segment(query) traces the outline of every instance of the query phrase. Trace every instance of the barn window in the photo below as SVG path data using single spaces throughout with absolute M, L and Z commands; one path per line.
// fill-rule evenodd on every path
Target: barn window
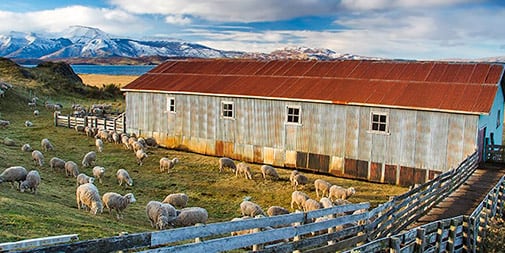
M 222 107 L 221 114 L 223 118 L 234 118 L 234 106 L 233 102 L 222 101 Z
M 173 97 L 169 97 L 167 100 L 167 110 L 170 112 L 174 112 L 174 113 L 176 112 L 175 105 L 175 98 Z
M 286 109 L 286 122 L 288 123 L 292 123 L 301 124 L 301 110 L 300 106 L 287 106 Z
M 370 130 L 374 132 L 380 132 L 387 133 L 388 131 L 388 117 L 387 113 L 382 113 L 384 112 L 379 113 L 375 112 L 372 112 L 371 115 L 371 121 Z
M 499 127 L 501 124 L 501 110 L 498 110 L 497 117 L 496 128 L 500 128 Z

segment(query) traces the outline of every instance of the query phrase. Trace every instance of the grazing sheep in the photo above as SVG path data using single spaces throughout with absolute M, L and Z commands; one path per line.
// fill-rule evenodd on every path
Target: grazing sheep
M 81 209 L 81 207 L 90 209 L 90 212 L 96 215 L 98 213 L 102 213 L 103 209 L 103 206 L 98 190 L 95 185 L 90 183 L 86 183 L 81 185 L 77 187 L 76 192 L 76 200 L 78 209 Z
M 113 131 L 112 136 L 113 143 L 118 144 L 122 143 L 121 142 L 121 137 L 119 133 L 115 132 L 114 133 Z
M 57 157 L 52 157 L 49 162 L 50 168 L 55 169 L 59 169 L 61 171 L 65 170 L 65 164 L 66 162 L 64 160 Z
M 316 179 L 314 182 L 314 184 L 316 192 L 317 197 L 319 198 L 319 193 L 321 190 L 321 197 L 323 197 L 329 193 L 329 189 L 331 186 L 331 184 L 324 180 L 320 179 Z
M 68 176 L 72 176 L 77 177 L 79 173 L 78 165 L 75 162 L 71 161 L 67 161 L 64 166 L 66 175 L 68 178 Z
M 139 166 L 142 166 L 143 164 L 143 162 L 148 156 L 144 151 L 143 149 L 138 149 L 140 150 L 137 150 L 135 154 L 137 159 L 137 164 L 138 162 Z
M 237 170 L 236 166 L 233 160 L 229 158 L 223 157 L 219 159 L 219 172 L 222 172 L 224 168 L 229 168 L 234 172 Z
M 308 183 L 308 179 L 305 175 L 301 174 L 296 174 L 293 179 L 294 187 L 295 191 L 299 185 L 306 185 Z
M 322 197 L 319 202 L 320 202 L 323 208 L 327 208 L 335 206 L 334 205 L 329 198 L 325 197 Z
M 54 149 L 54 147 L 52 143 L 46 138 L 45 138 L 41 140 L 41 146 L 43 150 L 47 152 L 48 151 L 53 151 Z
M 237 231 L 233 231 L 231 232 L 231 236 L 243 235 L 248 234 L 254 233 L 254 229 L 244 229 L 246 230 Z M 244 216 L 242 217 L 234 218 L 230 221 L 240 221 L 248 219 L 250 219 L 252 218 L 248 216 Z
M 9 126 L 10 125 L 10 121 L 4 120 L 0 120 L 0 127 L 5 128 Z
M 27 120 L 26 120 L 24 124 L 26 126 L 24 127 L 29 127 L 33 126 L 33 123 L 31 121 Z
M 147 147 L 151 147 L 155 148 L 158 147 L 157 141 L 154 138 L 150 137 L 148 138 L 146 138 L 145 141 Z
M 32 147 L 28 144 L 23 144 L 23 146 L 21 148 L 22 151 L 25 152 L 29 152 L 33 151 Z
M 139 150 L 143 150 L 145 148 L 141 143 L 137 141 L 133 141 L 130 145 L 134 152 L 137 152 Z
M 16 142 L 12 139 L 8 137 L 5 137 L 3 141 L 4 145 L 9 146 L 16 146 Z
M 40 114 L 39 110 L 34 110 L 33 113 L 34 116 L 39 116 Z
M 39 151 L 38 150 L 34 150 L 33 152 L 32 150 L 32 160 L 33 160 L 35 165 L 38 166 L 42 167 L 44 162 L 44 158 L 43 154 Z
M 78 186 L 84 184 L 89 183 L 93 184 L 95 179 L 92 177 L 85 175 L 87 174 L 81 173 L 77 175 L 76 181 L 76 185 Z
M 92 171 L 94 177 L 98 179 L 99 183 L 102 184 L 102 178 L 104 177 L 105 169 L 104 167 L 99 166 L 95 166 Z
M 267 175 L 274 179 L 278 180 L 279 178 L 279 176 L 275 168 L 271 166 L 267 165 L 262 165 L 260 169 L 264 179 L 268 178 L 267 177 Z
M 174 223 L 176 227 L 183 227 L 192 226 L 196 224 L 206 224 L 208 219 L 208 213 L 206 209 L 199 207 L 188 207 L 190 208 L 185 208 L 181 210 L 180 211 L 176 218 Z
M 169 204 L 165 204 L 157 201 L 150 201 L 146 206 L 146 214 L 150 221 L 152 227 L 161 230 L 168 228 L 170 226 L 174 226 L 174 222 L 177 216 L 177 212 L 175 208 Z
M 238 177 L 239 174 L 244 174 L 245 178 L 251 180 L 252 180 L 251 168 L 246 164 L 242 162 L 237 165 L 235 172 L 236 177 Z
M 129 204 L 137 202 L 133 194 L 132 193 L 128 193 L 123 196 L 117 193 L 111 192 L 106 192 L 102 197 L 102 202 L 103 200 L 104 207 L 108 209 L 110 214 L 112 214 L 112 209 L 116 210 L 117 215 L 117 219 L 121 219 L 123 210 L 129 205 Z
M 166 203 L 170 204 L 175 207 L 180 209 L 181 208 L 187 207 L 188 197 L 185 193 L 174 193 L 166 196 L 162 203 Z
M 309 199 L 309 196 L 306 194 L 300 191 L 293 191 L 291 197 L 291 208 L 294 209 L 294 204 L 297 204 L 299 210 L 303 209 L 304 204 L 307 199 Z
M 273 216 L 280 215 L 289 214 L 289 211 L 286 209 L 280 206 L 272 206 L 268 208 L 267 212 L 268 216 Z
M 129 149 L 127 150 L 131 149 L 129 142 L 128 143 L 129 137 L 126 135 L 122 135 L 121 140 L 121 141 L 125 147 L 125 149 Z
M 85 126 L 77 125 L 75 126 L 74 127 L 75 131 L 78 132 L 85 132 Z
M 160 172 L 162 172 L 166 169 L 168 174 L 170 171 L 170 170 L 174 168 L 176 163 L 178 163 L 178 158 L 173 158 L 172 160 L 168 159 L 170 158 L 165 157 L 161 158 L 159 162 L 160 164 Z
M 35 194 L 37 193 L 37 188 L 41 181 L 41 178 L 39 172 L 36 170 L 32 170 L 26 175 L 26 179 L 20 183 L 19 188 L 20 188 L 20 192 L 24 192 L 25 190 L 29 190 Z
M 104 145 L 102 140 L 100 139 L 96 139 L 95 142 L 95 146 L 97 147 L 97 151 L 99 152 L 103 152 L 103 147 Z
M 253 202 L 246 200 L 244 200 L 240 205 L 241 213 L 243 216 L 247 216 L 254 217 L 258 215 L 265 215 L 265 214 L 260 206 Z
M 18 188 L 20 188 L 20 186 L 21 182 L 25 180 L 28 172 L 27 171 L 24 167 L 20 166 L 14 166 L 6 169 L 0 174 L 0 183 L 6 182 L 10 182 L 12 187 L 15 188 L 14 183 L 14 182 L 18 182 Z
M 310 211 L 321 209 L 322 207 L 321 203 L 313 199 L 310 199 L 310 198 L 306 200 L 303 205 L 303 211 L 307 212 Z
M 290 181 L 292 185 L 294 181 L 294 177 L 299 174 L 300 174 L 300 172 L 296 170 L 293 170 L 290 175 Z
M 352 187 L 346 188 L 348 189 L 335 185 L 334 185 L 330 187 L 329 196 L 328 198 L 333 201 L 335 201 L 332 199 L 340 199 L 345 200 L 352 196 L 354 193 L 355 195 L 355 189 Z
M 126 170 L 124 169 L 119 169 L 116 174 L 117 179 L 120 186 L 124 183 L 129 186 L 133 186 L 133 181 Z
M 89 167 L 93 166 L 96 162 L 96 152 L 92 151 L 89 151 L 84 157 L 82 161 L 83 168 L 84 167 Z
M 95 136 L 96 135 L 93 128 L 88 126 L 87 125 L 84 129 L 84 131 L 86 135 L 86 136 L 91 137 Z
M 341 205 L 346 205 L 351 204 L 353 203 L 347 200 L 341 199 L 337 199 L 331 202 L 336 206 Z

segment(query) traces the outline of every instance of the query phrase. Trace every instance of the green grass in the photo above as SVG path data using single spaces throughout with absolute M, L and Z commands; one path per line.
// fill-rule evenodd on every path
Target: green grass
M 119 221 L 107 212 L 96 216 L 77 209 L 75 197 L 75 178 L 66 177 L 63 172 L 52 170 L 47 163 L 54 156 L 73 161 L 80 165 L 82 158 L 88 151 L 95 150 L 94 139 L 88 137 L 71 129 L 53 126 L 52 113 L 39 105 L 40 117 L 33 117 L 33 109 L 27 106 L 27 94 L 25 86 L 8 90 L 4 98 L 0 98 L 0 119 L 9 120 L 12 124 L 6 129 L 0 128 L 0 140 L 6 137 L 16 140 L 16 147 L 10 147 L 0 144 L 0 171 L 11 166 L 24 166 L 27 170 L 38 169 L 42 179 L 38 194 L 21 193 L 11 187 L 8 183 L 0 184 L 0 242 L 4 242 L 56 235 L 78 233 L 80 240 L 114 236 L 121 232 L 135 233 L 153 230 L 145 214 L 145 206 L 151 200 L 162 201 L 166 195 L 176 192 L 185 192 L 189 197 L 189 206 L 199 206 L 207 209 L 209 213 L 209 222 L 227 221 L 240 215 L 239 204 L 246 195 L 265 209 L 272 205 L 278 205 L 289 208 L 292 189 L 288 181 L 290 170 L 278 168 L 279 173 L 282 179 L 278 181 L 262 180 L 259 171 L 260 164 L 251 165 L 254 172 L 254 180 L 248 181 L 241 177 L 237 178 L 228 170 L 223 173 L 218 173 L 218 158 L 174 150 L 160 148 L 147 150 L 149 156 L 143 166 L 138 166 L 132 151 L 125 150 L 121 145 L 106 143 L 103 153 L 98 153 L 97 165 L 106 167 L 106 175 L 103 185 L 96 183 L 101 194 L 111 191 L 123 194 L 133 192 L 138 202 L 130 205 L 125 211 L 123 219 Z M 355 203 L 370 202 L 373 207 L 387 201 L 388 197 L 406 192 L 406 188 L 383 184 L 378 184 L 307 173 L 311 183 L 318 178 L 346 187 L 354 186 L 358 192 L 349 200 Z M 46 137 L 55 145 L 55 151 L 44 152 L 45 164 L 40 169 L 33 166 L 30 153 L 25 153 L 20 150 L 21 145 L 28 143 L 35 149 L 40 149 L 40 141 Z M 76 102 L 87 105 L 95 103 L 112 103 L 118 107 L 124 106 L 124 100 L 86 100 L 81 97 L 54 96 L 52 100 L 63 103 L 67 111 L 71 103 Z M 125 188 L 118 185 L 114 175 L 118 168 L 126 168 L 134 180 L 134 186 Z M 159 172 L 159 159 L 164 156 L 178 157 L 180 161 L 170 174 Z M 301 190 L 316 198 L 313 185 L 309 184 Z M 27 128 L 23 125 L 25 120 L 32 120 L 34 127 Z M 91 175 L 91 168 L 80 168 L 80 171 Z

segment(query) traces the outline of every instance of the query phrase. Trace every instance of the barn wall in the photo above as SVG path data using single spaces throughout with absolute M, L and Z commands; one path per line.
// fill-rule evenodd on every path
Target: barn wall
M 311 170 L 345 177 L 358 178 L 374 181 L 406 185 L 423 182 L 457 165 L 467 156 L 475 151 L 478 116 L 411 110 L 392 109 L 357 106 L 258 99 L 174 94 L 127 92 L 127 131 L 155 137 L 162 146 L 218 156 L 227 156 L 238 160 Z M 387 113 L 389 118 L 389 133 L 374 133 L 369 130 L 371 111 Z M 287 105 L 301 106 L 301 125 L 285 124 L 285 111 Z M 220 118 L 221 101 L 234 102 L 235 119 Z M 176 113 L 167 112 L 167 97 L 174 97 L 176 101 Z
M 490 111 L 489 115 L 481 115 L 479 121 L 479 129 L 485 127 L 486 127 L 486 138 L 490 138 L 492 132 L 494 136 L 494 143 L 498 145 L 502 145 L 503 128 L 504 116 L 503 118 L 504 112 L 504 102 L 503 89 L 501 85 L 498 86 L 498 91 L 495 96 L 492 107 Z

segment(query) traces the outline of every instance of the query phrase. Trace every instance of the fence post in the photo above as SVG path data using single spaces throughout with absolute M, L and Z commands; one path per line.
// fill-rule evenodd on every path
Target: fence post
M 68 125 L 67 123 L 69 129 L 70 127 L 71 129 L 71 126 L 70 115 L 67 115 L 67 117 L 68 123 L 67 121 Z
M 262 249 L 263 248 L 261 244 L 255 244 L 254 246 L 253 244 L 252 250 L 254 251 L 258 251 Z M 261 232 L 261 228 L 254 228 L 253 231 L 253 233 L 256 233 Z
M 454 246 L 456 238 L 456 236 L 457 224 L 456 224 L 454 219 L 451 219 L 449 232 L 448 239 L 448 244 L 447 248 L 448 252 L 454 252 Z
M 126 116 L 124 112 L 122 115 L 123 132 L 126 133 Z
M 423 253 L 424 253 L 425 239 L 425 229 L 423 228 L 418 228 L 416 232 L 416 243 L 414 248 L 414 252 Z
M 390 244 L 390 253 L 400 253 L 401 245 L 401 240 L 399 238 L 395 237 L 391 237 Z
M 88 125 L 88 118 L 86 115 L 84 118 L 84 126 L 87 127 Z
M 53 114 L 54 120 L 54 124 L 56 128 L 58 125 L 58 116 L 55 112 L 55 114 Z
M 104 124 L 104 130 L 108 130 L 107 127 L 107 119 L 106 118 L 103 119 L 104 121 L 103 120 Z
M 113 123 L 113 131 L 116 132 L 117 132 L 116 129 L 117 118 L 114 118 Z

